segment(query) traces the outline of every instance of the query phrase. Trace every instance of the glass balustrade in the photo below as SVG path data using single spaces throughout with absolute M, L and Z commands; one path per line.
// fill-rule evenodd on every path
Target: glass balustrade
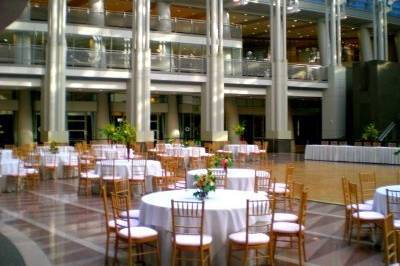
M 131 69 L 131 54 L 129 50 L 124 51 L 118 50 L 110 50 L 104 51 L 92 49 L 68 48 L 66 61 L 67 67 L 76 68 L 117 69 Z M 207 64 L 205 57 L 177 55 L 169 55 L 151 54 L 151 70 L 160 72 L 173 73 L 206 74 Z M 45 46 L 29 46 L 31 47 L 5 44 L 0 44 L 0 64 L 27 65 L 45 65 Z M 267 60 L 262 61 L 242 59 L 234 59 L 230 60 L 225 60 L 224 67 L 225 77 L 246 77 L 271 78 L 271 63 Z M 324 77 L 324 70 L 320 65 L 297 64 L 288 64 L 288 80 L 303 80 L 316 81 L 327 80 Z
M 67 23 L 76 24 L 98 25 L 100 21 L 104 20 L 104 26 L 124 28 L 132 28 L 133 22 L 133 17 L 132 13 L 111 11 L 99 12 L 95 12 L 87 8 L 68 7 L 67 12 Z M 189 34 L 202 35 L 206 35 L 206 21 L 190 19 L 179 18 L 163 19 L 158 16 L 151 16 L 150 23 L 150 29 L 153 31 L 169 32 Z M 33 4 L 31 7 L 31 20 L 46 21 L 48 17 L 47 6 L 38 4 Z M 242 39 L 242 30 L 241 25 L 232 25 L 224 25 L 224 38 Z

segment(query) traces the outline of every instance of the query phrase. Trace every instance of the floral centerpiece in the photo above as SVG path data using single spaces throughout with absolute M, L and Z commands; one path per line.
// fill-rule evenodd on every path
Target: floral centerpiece
M 49 144 L 49 149 L 50 153 L 55 154 L 58 152 L 58 147 L 56 146 L 58 146 L 57 142 L 53 141 L 52 140 Z
M 226 171 L 228 170 L 226 169 L 233 166 L 233 161 L 231 157 L 226 155 L 227 156 L 220 156 L 216 155 L 214 158 L 214 164 L 213 166 L 217 168 L 220 167 L 221 167 Z
M 210 191 L 215 191 L 216 187 L 216 178 L 214 174 L 209 170 L 208 169 L 207 174 L 201 175 L 196 175 L 195 178 L 194 187 L 195 185 L 196 190 L 193 194 L 194 197 L 200 200 L 201 200 L 205 199 Z

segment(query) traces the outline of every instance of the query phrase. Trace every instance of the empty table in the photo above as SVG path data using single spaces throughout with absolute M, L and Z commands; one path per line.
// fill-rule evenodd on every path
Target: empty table
M 390 186 L 385 186 L 377 188 L 375 194 L 374 193 L 373 206 L 373 210 L 383 214 L 387 214 L 387 208 L 386 195 L 386 191 L 387 189 L 391 190 L 400 191 L 400 185 L 388 185 Z

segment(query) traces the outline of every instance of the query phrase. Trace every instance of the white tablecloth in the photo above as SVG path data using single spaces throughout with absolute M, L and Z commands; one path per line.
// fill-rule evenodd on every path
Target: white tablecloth
M 64 164 L 68 163 L 70 159 L 70 153 L 71 155 L 71 161 L 79 162 L 78 161 L 78 153 L 74 152 L 60 152 L 55 154 L 49 153 L 43 153 L 39 156 L 41 156 L 41 166 L 43 171 L 45 163 L 48 162 L 53 161 L 52 157 L 56 156 L 55 157 L 56 162 L 57 166 L 56 173 L 54 177 L 55 178 L 62 178 L 63 176 L 63 170 Z M 77 177 L 77 171 L 76 171 L 72 174 Z
M 161 176 L 162 174 L 162 169 L 161 164 L 159 161 L 151 160 L 147 160 L 146 165 L 146 180 L 145 180 L 147 192 L 152 192 L 152 177 L 155 176 Z M 115 160 L 115 173 L 116 175 L 121 177 L 126 178 L 130 176 L 132 170 L 131 167 L 131 160 Z M 96 173 L 100 175 L 101 177 L 101 162 L 97 162 L 96 165 Z M 136 160 L 133 160 L 135 166 L 135 164 Z M 137 164 L 137 165 L 139 169 L 139 164 Z
M 0 161 L 0 175 L 5 176 L 18 173 L 18 164 L 20 160 L 18 159 L 10 159 L 8 160 L 4 160 Z
M 205 200 L 204 233 L 211 235 L 213 239 L 211 248 L 213 265 L 226 265 L 228 234 L 244 230 L 246 225 L 246 199 L 265 199 L 265 196 L 251 192 L 228 190 L 218 190 L 209 194 L 209 198 Z M 162 265 L 169 265 L 171 252 L 171 232 L 172 230 L 171 199 L 185 201 L 194 201 L 193 192 L 196 190 L 175 190 L 149 194 L 143 197 L 140 209 L 140 224 L 154 227 L 159 231 L 161 239 L 161 247 Z
M 372 147 L 358 146 L 336 145 L 306 145 L 305 156 L 306 160 L 338 161 L 345 162 L 358 162 L 367 163 L 390 164 L 400 164 L 400 156 L 393 154 L 400 148 L 388 147 Z
M 255 174 L 255 170 L 253 169 L 228 168 L 227 179 L 227 188 L 230 189 L 246 191 L 254 191 Z M 198 169 L 192 170 L 187 172 L 187 184 L 188 188 L 194 188 L 193 184 L 195 180 L 195 175 L 201 175 L 207 173 L 207 169 Z
M 235 156 L 240 152 L 246 153 L 248 154 L 252 152 L 256 152 L 259 151 L 258 147 L 257 145 L 239 144 L 228 144 L 224 146 L 224 150 L 227 151 L 229 151 L 233 153 L 233 156 Z
M 0 161 L 7 160 L 13 159 L 12 158 L 12 150 L 8 149 L 2 149 L 4 150 L 0 150 Z
M 375 193 L 374 195 L 373 210 L 380 213 L 385 214 L 387 214 L 387 210 L 386 193 L 386 189 L 400 191 L 400 185 L 389 185 L 391 186 L 386 186 L 377 188 Z

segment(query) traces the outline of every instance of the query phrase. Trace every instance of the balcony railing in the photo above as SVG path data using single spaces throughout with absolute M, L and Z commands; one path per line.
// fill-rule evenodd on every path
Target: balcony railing
M 130 50 L 123 51 L 119 50 L 109 50 L 105 51 L 90 49 L 67 48 L 67 66 L 73 68 L 117 69 L 131 69 L 131 55 Z M 169 55 L 151 54 L 151 70 L 168 73 L 187 73 L 206 74 L 207 68 L 207 64 L 206 57 L 179 55 Z M 25 46 L 0 44 L 0 64 L 31 65 L 45 65 L 45 47 L 41 46 L 33 46 L 29 47 Z M 242 59 L 235 59 L 231 60 L 225 60 L 224 68 L 225 76 L 230 77 L 248 77 L 271 78 L 271 66 L 270 62 L 266 60 L 262 61 Z M 318 65 L 296 64 L 288 64 L 288 79 L 293 80 L 326 80 L 323 75 L 324 69 Z
M 108 11 L 102 12 L 97 12 L 93 11 L 88 8 L 84 8 L 68 7 L 67 12 L 67 23 L 76 24 L 99 25 L 99 21 L 104 21 L 104 26 L 124 28 L 132 28 L 133 22 L 133 13 Z M 157 16 L 151 16 L 150 23 L 150 29 L 154 31 L 164 31 L 169 32 L 202 35 L 206 35 L 206 21 L 202 20 L 198 20 L 178 18 L 164 19 Z M 46 5 L 33 4 L 31 7 L 31 12 L 30 19 L 32 20 L 47 21 L 48 17 L 48 9 Z M 241 25 L 233 25 L 224 25 L 224 38 L 242 39 L 242 32 Z

